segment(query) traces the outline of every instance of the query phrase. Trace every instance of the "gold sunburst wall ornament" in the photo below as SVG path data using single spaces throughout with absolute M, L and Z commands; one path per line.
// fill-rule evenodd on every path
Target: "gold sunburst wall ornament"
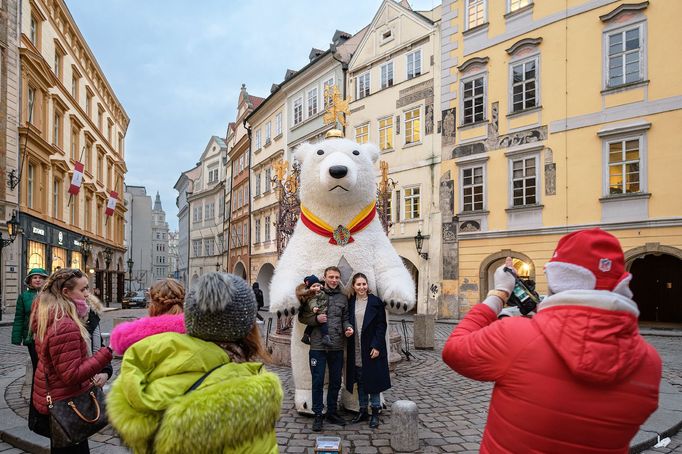
M 346 120 L 350 113 L 349 110 L 349 102 L 341 97 L 338 87 L 334 85 L 325 87 L 324 95 L 324 99 L 328 101 L 328 106 L 324 115 L 323 120 L 325 125 L 330 124 L 336 125 L 337 121 L 342 127 L 346 127 Z M 325 134 L 325 138 L 335 137 L 339 138 L 343 137 L 343 133 L 338 129 L 335 128 L 329 131 Z

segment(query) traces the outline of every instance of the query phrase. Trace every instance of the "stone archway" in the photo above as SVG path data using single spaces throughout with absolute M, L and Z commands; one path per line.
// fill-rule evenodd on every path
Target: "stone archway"
M 263 299 L 265 307 L 269 307 L 269 294 L 271 282 L 274 272 L 274 266 L 269 263 L 265 263 L 261 268 L 258 273 L 256 280 L 258 282 L 259 286 L 263 293 Z
M 682 250 L 674 247 L 662 245 L 658 243 L 647 243 L 646 245 L 631 249 L 625 253 L 626 267 L 633 275 L 630 287 L 633 293 L 633 298 L 640 310 L 640 321 L 646 321 L 668 323 L 682 323 Z
M 234 268 L 233 273 L 234 274 L 246 280 L 247 278 L 246 269 L 244 265 L 241 261 L 240 261 L 236 263 Z
M 485 298 L 488 292 L 492 287 L 492 275 L 495 269 L 503 264 L 507 256 L 527 265 L 527 273 L 521 273 L 529 279 L 535 281 L 535 266 L 533 260 L 525 254 L 509 249 L 504 249 L 496 253 L 491 254 L 482 261 L 479 270 L 479 289 L 481 302 Z

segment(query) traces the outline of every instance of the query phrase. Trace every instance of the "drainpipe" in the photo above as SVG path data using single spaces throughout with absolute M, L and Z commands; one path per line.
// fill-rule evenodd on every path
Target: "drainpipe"
M 249 141 L 248 150 L 248 157 L 247 161 L 248 175 L 247 182 L 248 180 L 248 209 L 248 254 L 249 260 L 247 272 L 247 282 L 251 283 L 251 251 L 252 253 L 251 244 L 251 206 L 252 202 L 251 197 L 251 188 L 250 184 L 251 166 L 251 142 L 252 132 L 251 127 L 247 126 L 247 121 L 243 120 L 243 125 L 247 131 Z

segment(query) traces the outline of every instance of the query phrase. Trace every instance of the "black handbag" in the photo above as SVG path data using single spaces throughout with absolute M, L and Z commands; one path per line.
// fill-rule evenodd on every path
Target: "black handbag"
M 108 424 L 107 420 L 104 394 L 100 387 L 94 384 L 88 391 L 74 397 L 58 401 L 53 401 L 50 395 L 47 374 L 45 374 L 47 388 L 47 399 L 49 414 L 51 443 L 53 447 L 60 448 L 77 445 L 96 433 Z

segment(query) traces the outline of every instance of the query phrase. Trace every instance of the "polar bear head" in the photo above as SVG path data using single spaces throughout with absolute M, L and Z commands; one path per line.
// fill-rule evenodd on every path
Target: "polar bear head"
M 295 159 L 301 163 L 300 188 L 300 199 L 302 204 L 309 206 L 334 204 L 338 206 L 365 206 L 376 198 L 376 183 L 374 165 L 379 156 L 379 149 L 373 144 L 359 144 L 348 139 L 332 138 L 315 144 L 305 143 L 299 146 L 295 154 Z

